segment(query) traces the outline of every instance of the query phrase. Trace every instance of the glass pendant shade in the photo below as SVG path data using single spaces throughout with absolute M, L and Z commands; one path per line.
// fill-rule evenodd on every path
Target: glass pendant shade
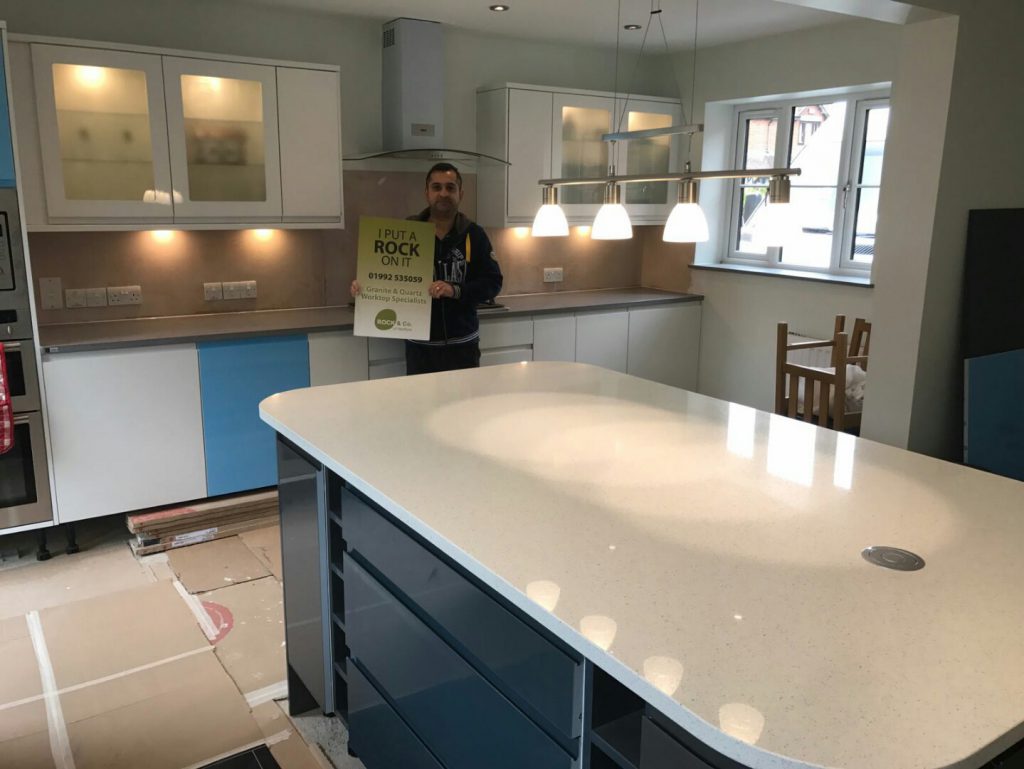
M 564 213 L 557 202 L 557 190 L 552 187 L 545 187 L 544 192 L 543 204 L 536 214 L 530 234 L 535 237 L 553 237 L 568 236 L 569 232 L 568 224 Z
M 704 213 L 697 202 L 697 193 L 696 182 L 692 180 L 680 181 L 679 198 L 666 223 L 663 233 L 663 240 L 667 242 L 695 243 L 706 242 L 709 238 L 708 224 Z
M 791 187 L 789 177 L 773 178 L 769 184 L 768 203 L 764 212 L 764 219 L 760 228 L 759 238 L 765 246 L 774 247 L 784 247 L 795 239 L 798 229 L 795 210 L 790 202 L 790 193 Z
M 621 203 L 621 192 L 618 186 L 612 183 L 606 188 L 605 201 L 595 218 L 591 232 L 591 239 L 604 240 L 632 239 L 632 227 L 627 211 Z

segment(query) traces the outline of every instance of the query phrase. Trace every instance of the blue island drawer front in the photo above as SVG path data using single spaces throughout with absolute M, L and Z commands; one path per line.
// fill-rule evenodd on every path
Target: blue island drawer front
M 346 554 L 344 564 L 347 637 L 352 658 L 381 688 L 410 727 L 448 769 L 525 769 L 570 769 L 573 759 L 388 591 Z M 359 740 L 353 721 L 353 739 Z
M 363 675 L 355 664 L 348 666 L 349 746 L 368 769 L 445 769 L 436 760 L 373 686 Z
M 375 510 L 367 501 L 347 489 L 343 491 L 342 506 L 348 545 L 390 581 L 439 626 L 439 631 L 483 670 L 493 674 L 499 687 L 508 689 L 509 695 L 535 719 L 546 721 L 553 730 L 572 741 L 581 734 L 582 665 L 525 623 Z
M 208 495 L 213 496 L 271 486 L 277 483 L 276 440 L 274 430 L 260 419 L 258 407 L 261 401 L 272 394 L 309 386 L 309 364 L 307 336 L 276 337 L 201 343 L 197 345 L 200 370 L 201 400 L 207 474 Z

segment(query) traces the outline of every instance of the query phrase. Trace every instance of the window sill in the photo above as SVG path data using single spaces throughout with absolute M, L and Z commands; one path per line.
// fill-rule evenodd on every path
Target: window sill
M 869 277 L 854 276 L 802 271 L 787 269 L 774 269 L 750 265 L 716 263 L 714 264 L 689 264 L 690 269 L 725 272 L 758 275 L 768 277 L 790 279 L 822 283 L 855 286 L 873 289 L 874 285 Z

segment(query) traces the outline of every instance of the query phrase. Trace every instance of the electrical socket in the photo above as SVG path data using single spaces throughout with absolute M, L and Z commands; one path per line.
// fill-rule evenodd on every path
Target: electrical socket
M 75 308 L 82 308 L 87 307 L 87 293 L 86 289 L 69 289 L 65 291 L 66 303 L 66 307 L 70 309 Z
M 130 286 L 107 287 L 108 304 L 112 306 L 117 305 L 136 305 L 142 303 L 142 291 L 141 286 L 136 285 Z
M 204 296 L 204 301 L 216 301 L 224 299 L 222 285 L 220 282 L 207 282 L 203 284 Z
M 40 278 L 39 283 L 40 287 L 41 307 L 45 310 L 55 310 L 64 308 L 61 278 Z
M 100 287 L 98 288 L 85 288 L 87 307 L 103 307 L 107 306 L 107 292 L 105 288 Z
M 555 283 L 563 281 L 563 267 L 554 267 L 552 268 L 543 268 L 543 282 L 548 283 Z
M 251 280 L 249 281 L 227 281 L 223 282 L 223 297 L 225 300 L 246 299 L 257 298 L 257 285 L 256 281 Z

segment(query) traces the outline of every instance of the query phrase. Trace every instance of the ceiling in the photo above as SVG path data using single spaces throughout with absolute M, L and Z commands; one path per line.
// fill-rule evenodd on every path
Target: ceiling
M 622 47 L 639 48 L 650 13 L 652 0 L 621 0 L 621 25 L 618 19 L 618 0 L 505 0 L 512 8 L 505 13 L 494 13 L 487 8 L 498 0 L 324 0 L 245 0 L 259 4 L 370 18 L 385 21 L 402 16 L 438 21 L 451 26 L 492 35 L 614 47 L 618 31 Z M 698 47 L 702 48 L 846 21 L 848 16 L 770 0 L 700 0 Z M 696 0 L 653 0 L 663 11 L 661 15 L 670 48 L 677 50 L 692 49 Z M 660 29 L 655 21 L 651 26 L 647 50 L 661 51 L 663 47 Z M 641 24 L 641 30 L 626 32 L 621 26 L 628 23 Z

